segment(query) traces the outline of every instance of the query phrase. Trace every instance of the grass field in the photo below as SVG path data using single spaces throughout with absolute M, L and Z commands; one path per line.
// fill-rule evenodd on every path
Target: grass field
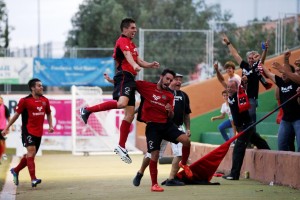
M 16 200 L 57 199 L 68 200 L 87 199 L 120 200 L 123 198 L 134 200 L 157 200 L 164 199 L 181 200 L 198 199 L 209 200 L 222 199 L 226 200 L 243 199 L 270 199 L 274 200 L 289 199 L 300 199 L 300 191 L 288 187 L 264 185 L 258 182 L 247 179 L 242 179 L 238 181 L 227 181 L 220 178 L 213 178 L 212 182 L 219 182 L 222 184 L 217 186 L 209 185 L 191 185 L 180 187 L 169 187 L 165 186 L 165 191 L 161 193 L 155 193 L 150 191 L 150 183 L 149 170 L 147 169 L 140 186 L 136 187 L 132 185 L 132 180 L 141 164 L 142 159 L 142 155 L 132 155 L 133 163 L 129 165 L 122 162 L 117 155 L 87 156 L 73 156 L 70 154 L 46 154 L 36 158 L 36 173 L 38 178 L 42 178 L 43 182 L 34 189 L 31 188 L 30 180 L 27 168 L 20 172 L 20 184 L 16 190 Z M 167 178 L 171 165 L 166 164 L 164 165 L 159 165 L 159 183 Z

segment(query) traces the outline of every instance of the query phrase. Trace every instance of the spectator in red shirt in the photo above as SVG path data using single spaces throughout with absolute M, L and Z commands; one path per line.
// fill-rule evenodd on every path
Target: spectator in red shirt
M 151 154 L 151 159 L 149 165 L 150 174 L 152 183 L 151 191 L 158 192 L 164 191 L 164 189 L 159 186 L 157 181 L 157 177 L 158 173 L 157 166 L 159 155 L 160 146 L 163 139 L 171 142 L 176 144 L 179 142 L 183 143 L 182 150 L 182 159 L 179 163 L 179 166 L 184 169 L 187 176 L 191 178 L 193 176 L 192 172 L 187 164 L 187 162 L 190 152 L 190 140 L 188 136 L 184 132 L 180 131 L 176 125 L 172 121 L 174 114 L 174 97 L 172 93 L 169 89 L 169 85 L 173 80 L 175 76 L 174 72 L 166 68 L 162 73 L 159 80 L 157 84 L 149 82 L 143 81 L 136 81 L 137 90 L 140 94 L 144 100 L 142 107 L 141 114 L 141 120 L 146 123 L 146 135 L 148 152 L 152 153 Z
M 53 132 L 52 117 L 49 102 L 47 98 L 43 96 L 43 87 L 42 82 L 38 79 L 34 78 L 29 81 L 28 84 L 31 94 L 23 98 L 21 98 L 16 108 L 16 112 L 5 128 L 2 132 L 3 137 L 7 134 L 10 127 L 18 118 L 21 114 L 22 118 L 22 142 L 24 146 L 27 150 L 27 154 L 23 156 L 18 165 L 10 170 L 13 176 L 14 182 L 16 186 L 20 183 L 18 177 L 20 171 L 27 166 L 30 174 L 32 187 L 35 187 L 43 181 L 36 178 L 35 171 L 35 164 L 34 159 L 37 152 L 40 146 L 41 140 L 43 133 L 43 127 L 45 115 L 46 114 L 49 125 L 49 132 Z
M 113 56 L 116 62 L 118 71 L 114 77 L 114 87 L 113 98 L 114 100 L 105 102 L 97 105 L 80 109 L 80 113 L 81 117 L 86 125 L 90 114 L 94 112 L 106 111 L 113 109 L 125 109 L 125 116 L 121 124 L 120 129 L 120 133 L 119 144 L 114 151 L 120 156 L 123 161 L 127 163 L 131 163 L 132 161 L 128 154 L 128 152 L 125 148 L 125 144 L 127 140 L 130 129 L 131 124 L 134 118 L 135 108 L 135 89 L 136 91 L 135 77 L 141 69 L 141 67 L 146 68 L 159 68 L 159 63 L 155 61 L 150 63 L 143 60 L 138 56 L 138 52 L 136 47 L 132 40 L 137 32 L 137 28 L 134 20 L 130 18 L 126 18 L 122 20 L 120 27 L 122 32 L 122 33 L 116 42 Z

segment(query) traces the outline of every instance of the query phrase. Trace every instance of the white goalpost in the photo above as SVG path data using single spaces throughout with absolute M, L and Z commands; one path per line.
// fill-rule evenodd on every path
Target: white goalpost
M 71 90 L 72 94 L 72 151 L 73 155 L 107 154 L 114 154 L 113 150 L 117 146 L 119 138 L 119 127 L 123 118 L 124 114 L 124 110 L 116 109 L 112 110 L 93 113 L 89 116 L 88 123 L 86 124 L 81 120 L 79 110 L 80 108 L 88 106 L 92 106 L 111 99 L 111 96 L 104 96 L 101 87 L 73 86 L 72 86 Z M 126 146 L 127 150 L 131 153 L 141 153 L 135 146 L 135 122 L 134 120 L 132 127 Z

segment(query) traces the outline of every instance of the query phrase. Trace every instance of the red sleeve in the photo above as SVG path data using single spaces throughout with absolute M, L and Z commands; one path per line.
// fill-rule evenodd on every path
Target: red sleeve
M 122 37 L 121 37 L 119 41 L 119 47 L 123 53 L 123 51 L 130 51 L 130 40 L 128 38 Z
M 50 114 L 51 113 L 50 104 L 48 99 L 46 99 L 46 114 Z
M 15 110 L 18 114 L 21 114 L 23 112 L 25 105 L 25 99 L 23 98 L 21 98 Z

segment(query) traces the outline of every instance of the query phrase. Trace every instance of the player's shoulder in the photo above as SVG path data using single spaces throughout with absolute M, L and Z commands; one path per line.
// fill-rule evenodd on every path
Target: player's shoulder
M 24 102 L 29 101 L 34 98 L 33 97 L 30 93 L 29 95 L 28 95 L 24 97 L 20 98 L 19 102 Z
M 49 101 L 48 98 L 43 95 L 39 97 L 41 98 L 40 99 L 45 101 Z
M 125 42 L 127 42 L 131 40 L 127 37 L 123 35 L 119 35 L 121 36 L 117 39 L 116 43 Z

